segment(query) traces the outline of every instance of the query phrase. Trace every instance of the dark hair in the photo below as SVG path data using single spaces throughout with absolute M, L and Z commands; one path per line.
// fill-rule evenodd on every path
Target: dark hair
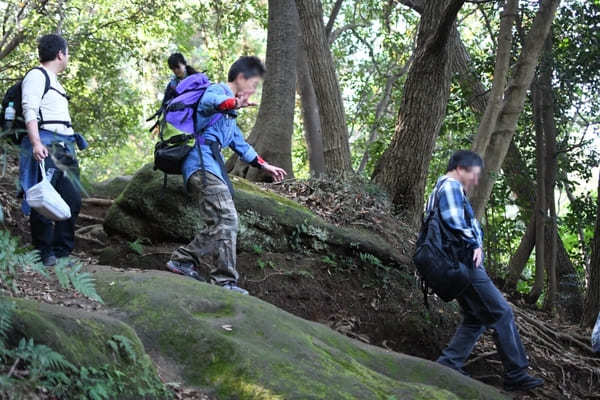
M 266 68 L 262 62 L 258 57 L 254 56 L 242 56 L 232 64 L 228 73 L 228 81 L 231 82 L 235 81 L 239 74 L 243 74 L 244 78 L 248 79 L 257 76 L 263 77 L 266 72 Z
M 197 71 L 192 67 L 187 65 L 187 63 L 185 59 L 181 53 L 174 53 L 169 56 L 168 61 L 169 68 L 173 69 L 174 68 L 180 65 L 180 64 L 185 66 L 186 71 L 187 75 L 191 75 L 197 73 Z
M 476 153 L 471 151 L 465 150 L 460 150 L 455 152 L 454 152 L 449 161 L 448 166 L 446 172 L 449 172 L 458 168 L 458 167 L 469 168 L 474 166 L 478 166 L 483 168 L 483 161 L 481 157 Z
M 65 55 L 67 52 L 67 42 L 62 36 L 54 34 L 43 35 L 39 40 L 38 45 L 38 52 L 41 63 L 55 60 L 61 50 Z

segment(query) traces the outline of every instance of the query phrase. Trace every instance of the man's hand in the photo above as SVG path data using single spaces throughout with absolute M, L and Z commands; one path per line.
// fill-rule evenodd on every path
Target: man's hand
M 33 146 L 33 154 L 34 158 L 38 161 L 40 161 L 44 159 L 48 156 L 48 150 L 40 141 Z
M 245 107 L 255 106 L 258 104 L 251 102 L 249 102 L 250 93 L 240 92 L 236 97 L 236 109 L 244 108 Z
M 265 162 L 262 167 L 267 172 L 272 176 L 275 182 L 281 182 L 287 174 L 285 170 L 276 166 L 271 165 L 266 162 Z
M 473 262 L 476 268 L 480 268 L 482 264 L 483 258 L 483 251 L 481 247 L 475 249 L 473 255 Z

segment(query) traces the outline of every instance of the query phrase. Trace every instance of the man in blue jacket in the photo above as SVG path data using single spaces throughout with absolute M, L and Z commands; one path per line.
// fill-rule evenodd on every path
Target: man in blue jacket
M 228 82 L 211 85 L 204 94 L 197 108 L 196 129 L 207 127 L 204 131 L 200 142 L 188 156 L 183 167 L 183 175 L 186 186 L 203 214 L 206 227 L 196 235 L 192 242 L 175 250 L 166 266 L 173 272 L 203 280 L 195 267 L 205 264 L 204 257 L 211 257 L 209 281 L 226 289 L 245 294 L 249 293 L 236 285 L 239 275 L 236 269 L 236 244 L 238 225 L 238 218 L 233 199 L 233 190 L 225 169 L 221 148 L 229 147 L 236 152 L 241 160 L 266 171 L 279 183 L 286 174 L 285 170 L 265 162 L 246 141 L 236 123 L 237 111 L 242 108 L 256 105 L 249 102 L 249 97 L 255 93 L 258 84 L 265 74 L 265 67 L 257 57 L 244 56 L 238 59 L 231 67 L 228 74 Z

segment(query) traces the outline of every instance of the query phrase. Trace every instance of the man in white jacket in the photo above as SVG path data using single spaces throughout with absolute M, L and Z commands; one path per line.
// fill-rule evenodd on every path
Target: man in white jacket
M 57 258 L 66 257 L 73 251 L 75 222 L 81 206 L 81 196 L 74 183 L 79 177 L 79 168 L 75 153 L 75 143 L 81 149 L 87 147 L 85 140 L 73 131 L 69 109 L 68 96 L 56 77 L 65 70 L 68 62 L 68 48 L 66 40 L 58 35 L 43 35 L 39 41 L 38 50 L 41 65 L 28 72 L 22 82 L 22 107 L 28 135 L 23 140 L 21 146 L 20 169 L 20 183 L 23 193 L 41 180 L 41 172 L 38 163 L 44 160 L 47 175 L 56 189 L 70 207 L 72 216 L 68 221 L 52 222 L 30 208 L 25 200 L 22 206 L 24 213 L 30 215 L 32 242 L 34 246 L 40 253 L 43 263 L 47 266 L 56 265 Z

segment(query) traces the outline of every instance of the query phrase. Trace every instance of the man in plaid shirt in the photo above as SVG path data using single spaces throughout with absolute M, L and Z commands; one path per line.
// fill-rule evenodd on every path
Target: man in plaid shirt
M 480 224 L 476 219 L 470 203 L 466 195 L 477 185 L 483 165 L 482 159 L 475 153 L 468 151 L 457 151 L 452 156 L 449 162 L 446 175 L 439 178 L 436 186 L 427 204 L 427 212 L 432 210 L 436 195 L 442 219 L 447 226 L 460 235 L 464 241 L 465 246 L 473 251 L 473 264 L 470 270 L 471 285 L 457 299 L 461 308 L 463 319 L 454 336 L 437 361 L 466 375 L 462 367 L 472 351 L 475 344 L 483 332 L 490 328 L 494 330 L 494 340 L 505 370 L 504 389 L 512 391 L 533 389 L 543 384 L 542 379 L 531 376 L 527 373 L 528 360 L 515 323 L 512 309 L 488 276 L 483 265 L 483 235 Z

